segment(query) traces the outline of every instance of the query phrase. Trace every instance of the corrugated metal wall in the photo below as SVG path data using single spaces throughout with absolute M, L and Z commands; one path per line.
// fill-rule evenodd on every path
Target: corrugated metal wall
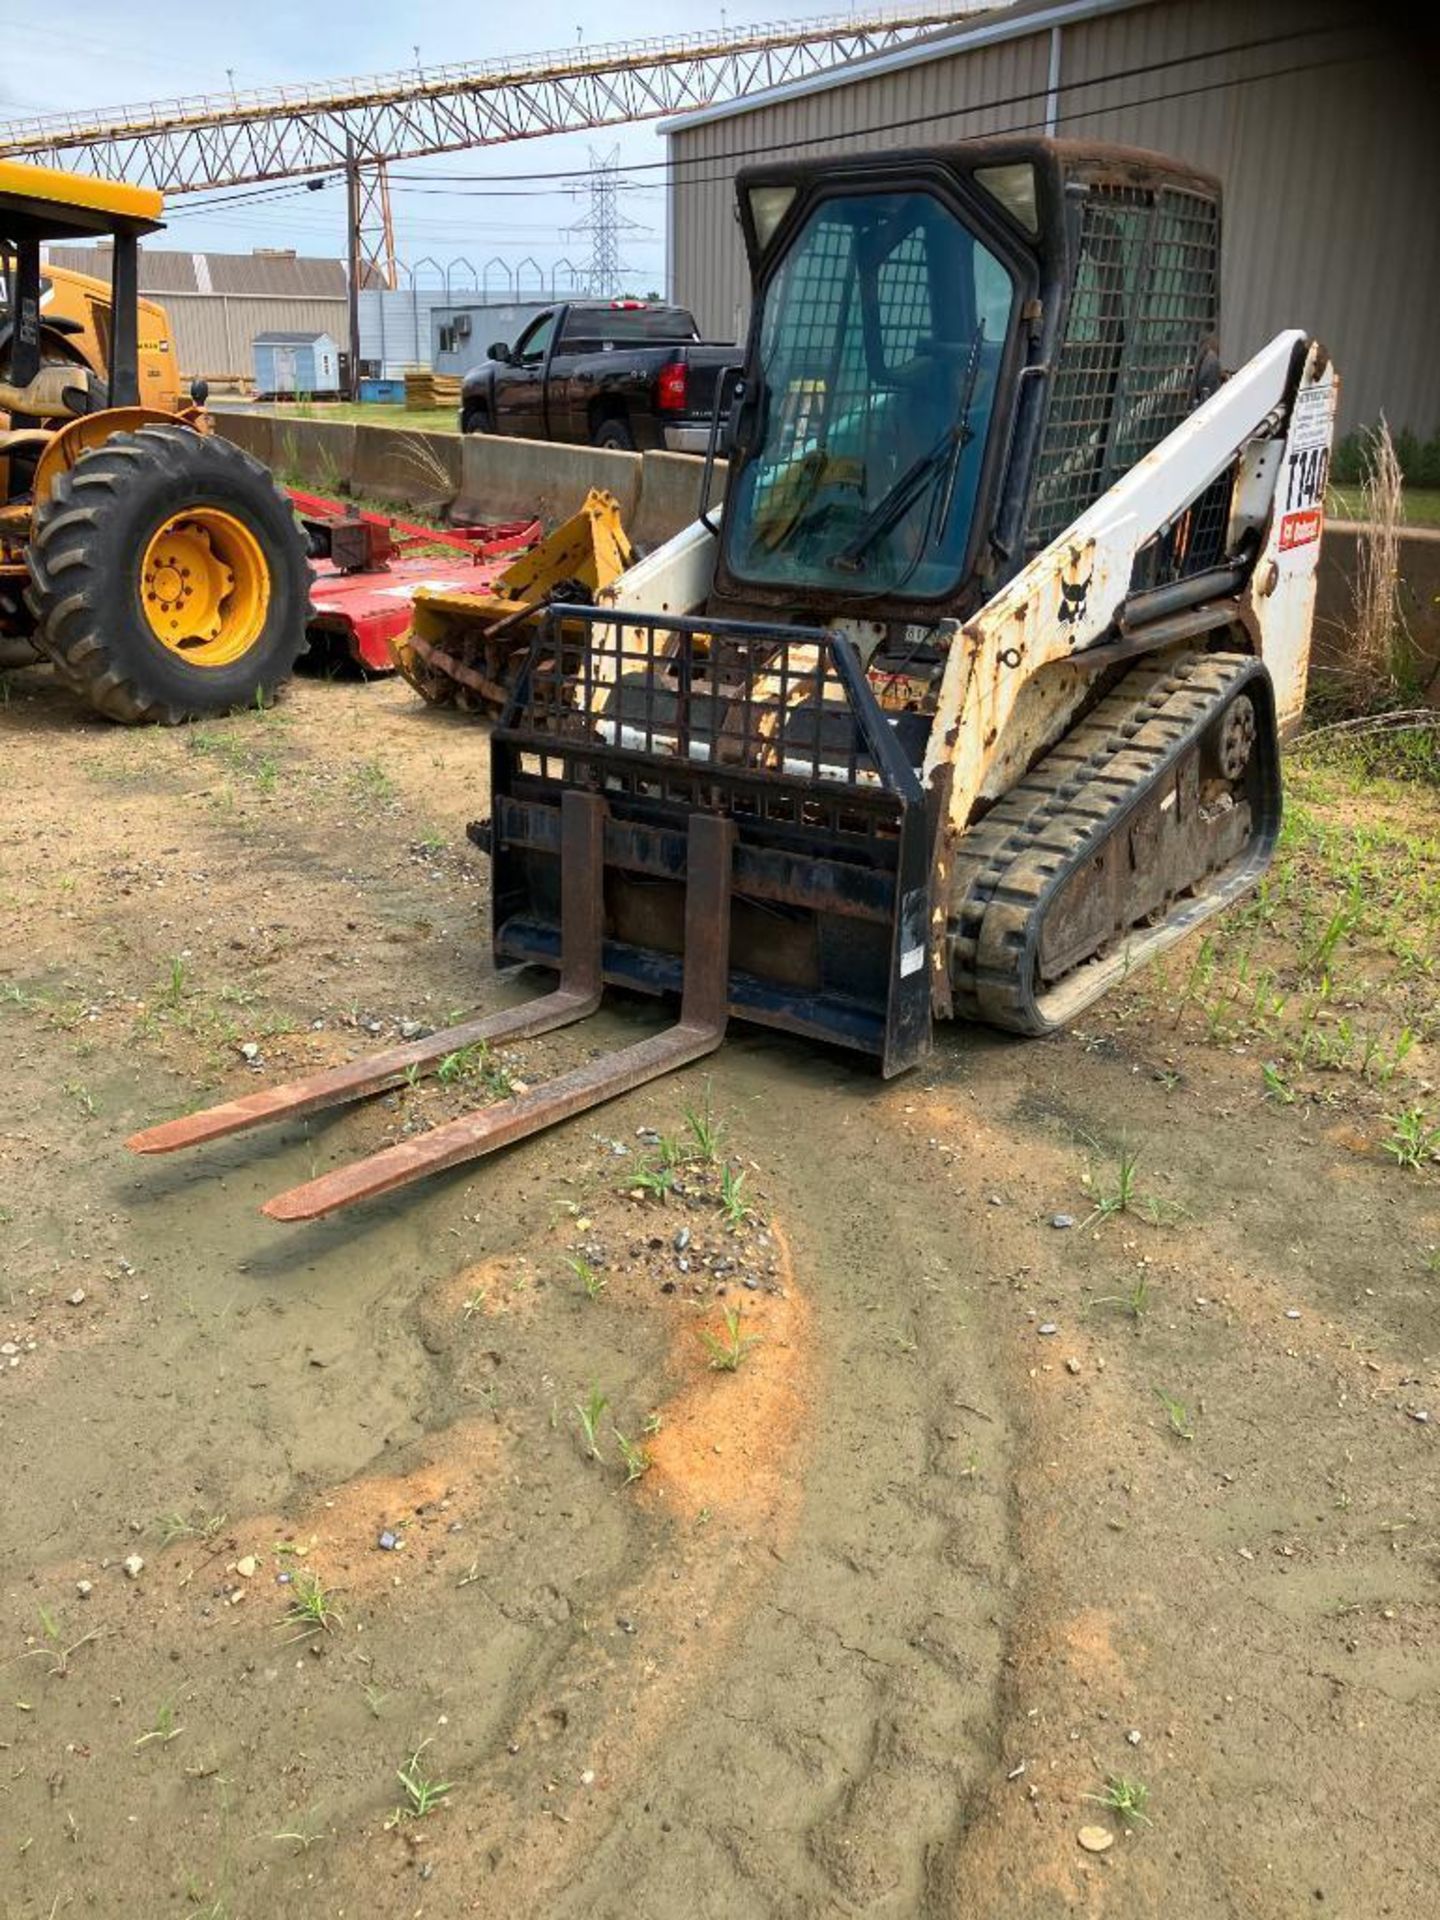
M 171 292 L 159 295 L 169 317 L 181 373 L 186 380 L 200 375 L 209 380 L 249 379 L 252 372 L 252 344 L 257 335 L 271 331 L 324 332 L 343 342 L 348 338 L 348 308 L 345 300 Z
M 430 367 L 433 334 L 432 317 L 437 309 L 451 309 L 463 295 L 463 289 L 448 293 L 444 287 L 421 288 L 413 286 L 392 290 L 362 288 L 359 299 L 360 358 L 380 365 L 381 377 L 399 377 L 409 368 Z M 341 339 L 349 337 L 342 328 Z
M 821 155 L 843 132 L 846 151 L 929 144 L 1003 130 L 1014 121 L 1014 108 L 986 106 L 985 102 L 1036 94 L 1042 116 L 1049 48 L 1048 35 L 1038 35 L 979 50 L 962 60 L 938 60 L 822 91 L 675 134 L 670 141 L 671 158 L 682 163 L 669 197 L 669 250 L 673 279 L 670 297 L 694 312 L 706 336 L 723 340 L 743 339 L 748 310 L 748 277 L 735 209 L 733 175 L 750 161 L 784 155 Z M 901 120 L 919 123 L 896 129 L 892 124 Z
M 1225 185 L 1223 353 L 1236 364 L 1285 326 L 1305 326 L 1328 343 L 1343 374 L 1341 428 L 1387 416 L 1426 435 L 1439 428 L 1440 170 L 1436 75 L 1410 45 L 1373 24 L 1355 27 L 1355 9 L 1318 0 L 1161 0 L 1062 27 L 1057 133 L 1155 147 L 1218 174 Z M 672 297 L 695 311 L 705 332 L 720 339 L 740 337 L 746 320 L 747 274 L 734 210 L 733 174 L 746 159 L 925 144 L 995 132 L 1043 129 L 1051 48 L 1049 29 L 675 131 L 668 145 L 678 171 L 668 204 Z
M 349 338 L 345 267 L 337 260 L 270 252 L 231 256 L 141 247 L 140 252 L 140 292 L 162 303 L 168 314 L 182 378 L 203 377 L 211 381 L 249 379 L 252 369 L 252 343 L 257 335 L 269 331 L 324 332 L 343 342 Z M 45 252 L 51 264 L 110 280 L 109 247 L 51 246 Z

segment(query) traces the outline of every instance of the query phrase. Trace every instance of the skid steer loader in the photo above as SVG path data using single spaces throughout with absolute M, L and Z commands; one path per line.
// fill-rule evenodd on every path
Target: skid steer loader
M 0 395 L 10 425 L 0 433 L 0 664 L 23 664 L 35 654 L 49 660 L 64 683 L 110 720 L 175 722 L 251 704 L 286 678 L 304 641 L 309 589 L 305 542 L 288 502 L 266 470 L 237 447 L 208 433 L 199 390 L 194 405 L 179 413 L 141 403 L 138 372 L 137 241 L 159 225 L 163 198 L 152 191 L 0 160 L 0 257 L 6 261 L 7 311 L 0 318 L 8 359 Z M 47 352 L 42 306 L 42 244 L 99 236 L 113 243 L 106 374 Z
M 306 1219 L 486 1152 L 714 1049 L 732 1015 L 865 1051 L 890 1075 L 925 1056 L 937 1017 L 962 1016 L 1025 1034 L 1047 1034 L 1251 887 L 1271 856 L 1281 812 L 1279 740 L 1301 715 L 1336 379 L 1323 346 L 1284 332 L 1227 379 L 1218 365 L 1220 208 L 1216 182 L 1153 154 L 1031 139 L 754 168 L 737 181 L 755 294 L 746 361 L 730 419 L 726 502 L 580 607 L 551 607 L 492 739 L 491 819 L 471 832 L 492 853 L 494 957 L 559 968 L 557 989 L 521 1007 L 137 1135 L 139 1151 L 162 1151 L 394 1086 L 463 1045 L 541 1032 L 585 1017 L 608 982 L 681 998 L 679 1022 L 648 1040 L 276 1197 L 267 1213 Z

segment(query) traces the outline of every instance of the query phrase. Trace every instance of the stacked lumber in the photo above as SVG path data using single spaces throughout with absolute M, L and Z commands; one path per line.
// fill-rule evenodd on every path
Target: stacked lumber
M 413 369 L 406 372 L 404 377 L 406 410 L 418 411 L 458 407 L 460 394 L 460 377 L 454 375 L 440 374 L 428 369 Z

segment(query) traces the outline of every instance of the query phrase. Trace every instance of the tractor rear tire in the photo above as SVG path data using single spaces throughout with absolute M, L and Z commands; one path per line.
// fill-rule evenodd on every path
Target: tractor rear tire
M 176 724 L 267 700 L 290 674 L 305 640 L 310 581 L 305 542 L 288 500 L 265 469 L 233 443 L 177 425 L 120 433 L 77 459 L 36 513 L 27 557 L 36 643 L 67 685 L 105 717 L 124 723 Z

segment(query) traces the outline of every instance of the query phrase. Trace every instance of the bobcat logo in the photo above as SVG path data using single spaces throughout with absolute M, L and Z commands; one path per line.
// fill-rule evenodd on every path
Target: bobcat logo
M 1060 575 L 1060 603 L 1058 616 L 1061 623 L 1073 627 L 1084 617 L 1093 573 L 1093 546 L 1085 551 L 1071 549 Z M 1082 566 L 1088 569 L 1081 575 Z

